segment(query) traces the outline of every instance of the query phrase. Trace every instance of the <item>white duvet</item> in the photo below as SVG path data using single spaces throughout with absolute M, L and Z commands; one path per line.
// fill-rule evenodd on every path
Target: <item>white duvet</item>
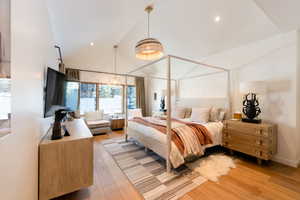
M 137 140 L 141 143 L 150 148 L 155 152 L 166 158 L 167 135 L 162 133 L 155 129 L 151 127 L 146 126 L 142 124 L 130 121 L 128 123 L 128 129 L 127 133 L 129 137 L 132 137 Z M 203 149 L 221 144 L 222 140 L 222 134 L 223 122 L 209 122 L 204 124 L 203 124 L 208 130 L 211 133 L 213 144 L 202 146 Z M 171 146 L 170 160 L 174 168 L 179 166 L 185 162 L 183 157 L 177 148 L 177 147 L 172 141 Z M 172 122 L 172 128 L 177 127 L 175 126 L 180 126 L 180 123 Z M 159 121 L 158 119 L 158 123 L 165 123 L 165 121 Z M 182 121 L 190 121 L 190 119 L 185 119 Z

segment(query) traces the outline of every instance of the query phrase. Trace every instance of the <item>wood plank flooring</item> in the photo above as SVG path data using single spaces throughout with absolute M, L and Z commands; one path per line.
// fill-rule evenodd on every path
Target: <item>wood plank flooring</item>
M 293 168 L 272 162 L 267 165 L 259 166 L 252 159 L 240 159 L 236 162 L 237 167 L 231 170 L 229 174 L 220 178 L 219 184 L 208 181 L 191 191 L 181 198 L 181 200 L 220 200 L 270 200 L 300 200 L 300 168 Z M 88 188 L 60 197 L 54 200 L 142 200 L 142 196 L 138 193 L 122 172 L 109 154 L 105 150 L 101 143 L 104 139 L 124 136 L 122 131 L 118 131 L 107 135 L 103 135 L 94 137 L 94 147 L 95 151 L 94 156 L 94 185 Z

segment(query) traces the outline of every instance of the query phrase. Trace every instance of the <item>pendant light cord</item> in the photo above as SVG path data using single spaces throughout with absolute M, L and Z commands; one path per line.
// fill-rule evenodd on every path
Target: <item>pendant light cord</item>
M 148 23 L 148 27 L 146 28 L 148 28 L 148 32 L 147 35 L 148 33 L 148 38 L 150 38 L 150 13 L 153 9 L 153 5 L 150 5 L 146 7 L 145 10 L 148 14 L 148 20 L 147 18 Z
M 148 11 L 148 38 L 150 38 L 150 11 Z
M 117 50 L 118 46 L 116 45 L 114 45 L 114 73 L 116 73 L 117 61 Z

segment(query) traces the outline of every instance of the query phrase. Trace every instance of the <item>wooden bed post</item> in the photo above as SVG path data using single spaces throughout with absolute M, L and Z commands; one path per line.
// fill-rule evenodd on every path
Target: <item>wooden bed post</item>
M 125 77 L 125 87 L 124 91 L 125 95 L 124 94 L 125 98 L 125 128 L 124 126 L 125 132 L 125 140 L 127 143 L 128 139 L 128 135 L 127 133 L 128 129 L 127 131 L 128 127 L 128 104 L 127 100 L 128 102 L 127 85 L 127 74 Z
M 167 165 L 167 173 L 170 173 L 171 171 L 170 155 L 171 149 L 171 59 L 169 55 L 167 58 L 167 159 L 166 157 Z
M 233 116 L 232 115 L 232 109 L 231 94 L 231 73 L 230 75 L 231 71 L 229 69 L 227 72 L 227 91 L 228 105 L 228 109 L 229 117 Z

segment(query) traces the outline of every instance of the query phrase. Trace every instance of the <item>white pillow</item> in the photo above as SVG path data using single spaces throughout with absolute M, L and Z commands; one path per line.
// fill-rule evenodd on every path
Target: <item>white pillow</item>
M 176 107 L 174 111 L 172 111 L 172 117 L 176 118 L 180 118 L 181 119 L 185 118 L 186 111 L 187 109 L 183 107 Z
M 195 122 L 203 123 L 207 123 L 209 120 L 210 112 L 211 108 L 192 108 L 191 120 Z
M 219 118 L 218 116 L 219 120 L 219 121 L 223 121 L 224 120 L 226 116 L 226 112 L 223 110 L 222 109 L 219 113 Z
M 142 112 L 143 111 L 139 108 L 135 109 L 129 109 L 128 112 L 128 117 L 129 119 L 133 119 L 135 117 L 143 117 Z
M 217 122 L 220 121 L 220 113 L 221 109 L 220 108 L 212 107 L 210 111 L 210 117 L 209 121 L 213 122 Z

